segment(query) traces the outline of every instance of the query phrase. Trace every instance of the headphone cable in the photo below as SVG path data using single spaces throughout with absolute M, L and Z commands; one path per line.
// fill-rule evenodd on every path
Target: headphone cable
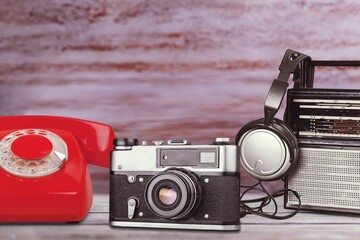
M 265 188 L 262 183 L 262 181 L 258 181 L 257 183 L 251 186 L 241 186 L 241 188 L 246 188 L 246 190 L 241 194 L 240 199 L 240 219 L 246 215 L 251 214 L 272 219 L 279 220 L 284 220 L 292 217 L 296 215 L 300 211 L 301 205 L 301 199 L 299 194 L 294 190 L 287 188 L 283 188 L 276 191 L 270 194 Z M 298 201 L 298 205 L 296 209 L 289 214 L 278 216 L 278 205 L 275 198 L 291 193 L 296 197 Z M 259 191 L 265 194 L 267 196 L 259 198 L 246 200 L 242 200 L 245 195 L 251 191 Z M 274 210 L 272 214 L 266 213 L 264 212 L 264 208 L 273 202 Z M 247 204 L 252 203 L 261 203 L 256 207 L 251 207 Z M 258 185 L 261 188 L 257 188 Z

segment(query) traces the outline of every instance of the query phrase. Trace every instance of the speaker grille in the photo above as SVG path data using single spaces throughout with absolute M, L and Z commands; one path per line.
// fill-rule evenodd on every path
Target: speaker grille
M 297 168 L 288 177 L 287 182 L 289 188 L 295 190 L 300 194 L 302 202 L 302 208 L 309 209 L 327 210 L 349 212 L 360 212 L 360 151 L 354 150 L 324 149 L 320 148 L 300 148 L 300 156 Z M 297 199 L 291 194 L 288 195 L 286 205 L 289 207 L 294 207 L 298 205 Z

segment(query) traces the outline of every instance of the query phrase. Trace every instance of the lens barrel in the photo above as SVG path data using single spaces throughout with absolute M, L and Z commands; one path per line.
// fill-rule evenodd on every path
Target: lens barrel
M 148 206 L 153 213 L 160 217 L 175 220 L 182 219 L 190 217 L 199 204 L 201 197 L 201 186 L 197 176 L 190 172 L 183 169 L 169 169 L 165 171 L 157 174 L 149 181 L 145 191 L 145 199 Z

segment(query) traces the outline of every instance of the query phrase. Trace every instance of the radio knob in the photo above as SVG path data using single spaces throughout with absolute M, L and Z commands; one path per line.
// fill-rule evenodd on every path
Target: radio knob
M 43 136 L 39 135 L 24 135 L 26 136 L 21 136 L 14 140 L 14 141 L 11 145 L 11 151 L 17 156 L 25 160 L 35 160 L 43 158 L 49 155 L 51 152 L 53 148 L 51 141 L 47 138 Z
M 113 141 L 114 146 L 120 146 L 129 147 L 137 145 L 139 145 L 139 143 L 138 139 L 134 138 L 118 138 L 114 139 L 114 143 Z

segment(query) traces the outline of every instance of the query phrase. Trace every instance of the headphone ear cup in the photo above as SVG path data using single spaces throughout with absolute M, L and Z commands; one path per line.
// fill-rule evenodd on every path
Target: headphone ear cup
M 295 134 L 288 125 L 287 123 L 279 119 L 274 118 L 274 125 L 272 126 L 276 127 L 279 132 L 281 132 L 282 135 L 289 146 L 290 150 L 290 151 L 292 154 L 291 163 L 292 161 L 292 166 L 295 166 L 299 157 L 299 150 L 297 138 Z
M 247 172 L 254 177 L 260 180 L 275 180 L 284 177 L 292 167 L 298 156 L 298 152 L 297 141 L 295 136 L 283 121 L 275 119 L 271 125 L 264 125 L 264 119 L 259 119 L 246 124 L 239 132 L 236 137 L 236 144 L 240 146 L 240 160 L 242 165 Z

